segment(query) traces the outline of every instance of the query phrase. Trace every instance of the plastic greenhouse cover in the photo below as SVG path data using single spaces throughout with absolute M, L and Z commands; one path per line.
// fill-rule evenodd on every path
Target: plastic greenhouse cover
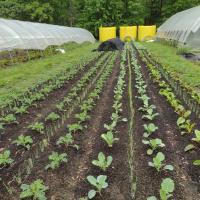
M 21 49 L 36 49 L 43 50 L 52 45 L 61 45 L 68 42 L 75 42 L 79 43 L 88 42 L 95 42 L 94 36 L 88 31 L 84 29 L 80 28 L 74 28 L 55 25 L 46 24 L 29 22 L 23 21 L 13 20 L 9 20 L 0 18 L 0 51 L 6 50 Z
M 182 44 L 185 44 L 189 46 L 196 47 L 200 47 L 200 5 L 196 7 L 192 8 L 178 13 L 169 18 L 165 23 L 158 28 L 157 36 L 155 37 L 159 38 L 170 39 L 171 40 L 175 40 Z

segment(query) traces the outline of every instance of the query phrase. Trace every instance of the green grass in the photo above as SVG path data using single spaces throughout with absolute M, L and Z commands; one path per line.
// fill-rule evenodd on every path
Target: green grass
M 46 58 L 34 60 L 24 64 L 20 64 L 6 68 L 0 70 L 0 107 L 5 103 L 3 102 L 10 100 L 12 94 L 18 94 L 16 95 L 22 94 L 29 88 L 34 86 L 54 76 L 60 72 L 65 69 L 69 69 L 76 66 L 76 64 L 82 62 L 84 57 L 86 59 L 92 57 L 93 53 L 90 51 L 95 48 L 96 48 L 97 44 L 91 44 L 87 43 L 79 45 L 73 43 L 65 46 L 66 54 L 59 54 Z
M 158 59 L 158 61 L 170 71 L 175 72 L 182 81 L 187 84 L 194 88 L 199 90 L 200 88 L 200 68 L 199 64 L 189 61 L 185 59 L 179 55 L 177 55 L 177 48 L 169 46 L 169 45 L 162 44 L 158 42 L 155 42 L 151 43 L 142 43 L 142 44 L 154 57 Z

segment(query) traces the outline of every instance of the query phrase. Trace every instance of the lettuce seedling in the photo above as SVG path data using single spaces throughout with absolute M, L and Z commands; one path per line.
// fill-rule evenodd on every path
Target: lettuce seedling
M 42 123 L 37 122 L 33 124 L 28 126 L 29 129 L 30 127 L 30 129 L 39 133 L 44 134 L 44 124 Z
M 78 131 L 82 131 L 83 130 L 83 126 L 77 123 L 73 123 L 75 124 L 70 124 L 67 126 L 69 131 L 69 133 L 76 133 Z
M 0 153 L 0 168 L 3 168 L 11 164 L 11 162 L 12 164 L 14 160 L 10 158 L 10 151 L 8 150 L 6 150 L 2 153 Z
M 113 133 L 110 131 L 109 131 L 106 133 L 101 135 L 101 138 L 107 143 L 109 147 L 112 147 L 114 143 L 118 141 L 120 139 L 118 138 L 114 138 Z
M 106 182 L 107 176 L 103 175 L 99 175 L 96 179 L 95 177 L 90 175 L 90 176 L 87 177 L 87 179 L 90 184 L 95 187 L 95 190 L 93 189 L 88 192 L 88 197 L 89 199 L 93 199 L 96 195 L 98 192 L 101 196 L 101 194 L 102 189 L 104 189 L 108 187 L 108 183 Z
M 174 181 L 172 179 L 168 178 L 167 178 L 163 180 L 161 184 L 160 193 L 160 199 L 163 200 L 167 200 L 173 196 L 172 192 L 173 194 L 175 187 Z M 148 196 L 147 200 L 158 200 L 157 197 L 153 196 L 149 197 Z
M 79 123 L 85 122 L 86 120 L 90 119 L 90 116 L 86 113 L 88 112 L 84 111 L 80 113 L 75 115 L 75 118 L 79 120 Z
M 60 116 L 57 114 L 53 112 L 49 114 L 45 119 L 45 121 L 49 121 L 54 122 L 58 120 L 59 118 L 60 120 Z
M 46 195 L 45 197 L 45 193 L 48 189 L 49 188 L 45 186 L 43 182 L 43 180 L 39 179 L 37 179 L 37 180 L 30 184 L 31 185 L 26 184 L 22 184 L 20 188 L 21 188 L 22 192 L 20 194 L 20 199 L 29 198 L 29 197 L 34 199 L 35 200 L 47 200 Z
M 143 142 L 143 144 L 149 145 L 151 148 L 147 150 L 147 154 L 150 155 L 152 155 L 156 149 L 157 150 L 159 148 L 165 147 L 165 145 L 162 141 L 161 139 L 155 138 L 157 139 L 148 140 L 150 141 L 145 140 L 141 141 Z
M 147 113 L 141 117 L 143 118 L 141 119 L 147 119 L 151 121 L 154 120 L 155 117 L 159 115 L 158 113 L 154 113 L 154 109 L 150 108 L 149 107 L 146 111 Z
M 52 154 L 48 157 L 50 161 L 50 165 L 49 163 L 45 168 L 46 170 L 49 169 L 53 169 L 53 170 L 57 168 L 61 165 L 61 163 L 65 162 L 66 164 L 67 160 L 67 154 L 65 153 L 59 154 L 56 152 L 52 152 Z
M 195 134 L 195 138 L 192 138 L 192 141 L 194 141 L 198 143 L 200 143 L 200 131 L 199 130 L 195 130 L 194 132 Z
M 145 124 L 143 125 L 145 130 L 145 131 L 143 135 L 143 137 L 147 138 L 158 129 L 157 125 L 156 127 L 155 124 L 151 123 L 149 124 Z
M 106 171 L 106 170 L 111 164 L 113 159 L 112 156 L 108 156 L 106 159 L 106 157 L 101 151 L 98 155 L 98 160 L 93 160 L 92 163 L 93 165 L 97 166 L 104 171 Z
M 30 137 L 32 136 L 27 136 L 22 135 L 18 136 L 17 140 L 15 140 L 11 143 L 16 144 L 18 145 L 16 146 L 21 146 L 27 149 L 28 151 L 30 149 L 31 145 L 33 142 L 32 138 Z
M 165 156 L 162 152 L 158 152 L 156 156 L 154 157 L 153 158 L 153 162 L 148 162 L 148 165 L 151 167 L 155 168 L 158 172 L 162 170 L 166 170 L 173 171 L 174 169 L 175 168 L 171 165 L 166 165 L 163 163 L 165 160 Z
M 14 107 L 15 114 L 21 114 L 28 113 L 27 108 L 26 106 L 22 106 L 20 107 Z
M 192 133 L 192 131 L 194 127 L 196 124 L 195 123 L 191 123 L 191 120 L 187 119 L 183 117 L 179 117 L 177 121 L 177 124 L 179 128 L 185 130 L 189 133 Z M 181 132 L 182 135 L 186 133 L 185 132 Z
M 78 150 L 79 150 L 79 146 L 75 144 L 74 145 L 74 140 L 72 134 L 70 133 L 68 134 L 67 134 L 64 136 L 60 137 L 56 143 L 58 145 L 62 145 L 62 144 L 66 146 L 66 147 L 70 146 L 76 148 Z
M 0 118 L 0 122 L 1 121 L 6 124 L 11 124 L 12 123 L 19 124 L 19 123 L 16 119 L 16 118 L 13 114 L 9 114 L 4 117 Z

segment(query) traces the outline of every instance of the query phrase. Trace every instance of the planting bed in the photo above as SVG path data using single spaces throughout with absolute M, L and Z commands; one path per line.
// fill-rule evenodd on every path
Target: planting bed
M 179 95 L 159 67 L 150 62 L 147 55 L 138 47 L 131 43 L 126 45 L 125 50 L 120 52 L 95 53 L 89 63 L 80 65 L 68 74 L 62 74 L 55 79 L 40 85 L 25 98 L 20 98 L 20 101 L 15 101 L 1 113 L 2 133 L 0 139 L 0 191 L 0 199 L 5 200 L 27 199 L 52 200 L 86 200 L 90 199 L 123 200 L 165 200 L 169 199 L 180 200 L 200 200 L 199 185 L 199 145 L 198 130 L 200 126 L 196 115 Z

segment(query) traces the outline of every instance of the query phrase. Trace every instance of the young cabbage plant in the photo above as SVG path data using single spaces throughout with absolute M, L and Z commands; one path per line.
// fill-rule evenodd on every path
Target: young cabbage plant
M 143 137 L 147 138 L 153 133 L 157 130 L 158 130 L 158 127 L 154 125 L 156 124 L 151 123 L 150 124 L 146 124 L 142 125 L 144 126 L 145 133 L 144 131 Z
M 93 199 L 98 193 L 101 195 L 102 190 L 108 187 L 108 183 L 106 182 L 107 178 L 108 177 L 104 175 L 100 175 L 96 178 L 93 176 L 89 175 L 87 178 L 88 182 L 93 186 L 96 188 L 91 190 L 88 193 L 88 197 L 89 199 Z
M 18 145 L 16 146 L 21 146 L 28 150 L 29 150 L 33 142 L 32 138 L 30 137 L 32 136 L 28 136 L 20 135 L 21 136 L 17 136 L 19 137 L 11 143 Z
M 60 120 L 60 116 L 57 114 L 53 112 L 49 114 L 45 119 L 45 121 L 49 121 L 54 122 L 58 120 L 59 118 Z
M 44 134 L 44 125 L 41 121 L 41 124 L 40 122 L 36 122 L 36 123 L 29 125 L 28 128 L 30 128 L 30 129 L 39 133 Z
M 2 168 L 6 167 L 12 163 L 13 163 L 14 160 L 11 158 L 10 157 L 10 151 L 8 150 L 6 150 L 2 153 L 0 153 L 0 168 Z
M 148 104 L 145 103 L 142 108 L 141 106 L 139 109 L 139 111 L 146 112 L 147 112 L 147 110 L 151 109 L 155 110 L 156 109 L 155 105 L 150 105 L 147 103 Z
M 62 136 L 57 140 L 56 144 L 59 145 L 65 145 L 66 147 L 70 146 L 76 148 L 78 150 L 79 150 L 79 146 L 75 144 L 74 145 L 74 140 L 72 134 L 70 133 L 68 134 L 64 135 L 66 136 Z
M 78 131 L 82 131 L 83 130 L 83 126 L 77 123 L 73 123 L 75 124 L 70 124 L 67 126 L 69 131 L 69 133 L 76 133 Z
M 46 198 L 45 193 L 48 189 L 49 188 L 45 186 L 43 180 L 39 179 L 37 179 L 37 180 L 30 184 L 31 185 L 26 184 L 22 184 L 20 188 L 21 188 L 22 192 L 20 194 L 20 199 L 30 198 L 36 200 L 47 200 L 47 196 Z
M 146 119 L 151 121 L 155 119 L 155 117 L 159 115 L 158 113 L 154 113 L 154 109 L 150 108 L 146 110 L 146 115 L 145 113 L 142 117 L 142 119 Z
M 108 170 L 107 169 L 111 164 L 113 159 L 112 156 L 108 156 L 106 159 L 106 157 L 101 151 L 98 155 L 98 160 L 94 160 L 93 159 L 92 164 L 98 167 L 104 171 Z
M 182 131 L 181 134 L 183 135 L 187 132 L 188 133 L 192 133 L 193 130 L 196 124 L 195 123 L 191 123 L 191 120 L 187 119 L 183 117 L 179 117 L 177 121 L 177 124 L 179 128 L 184 130 L 186 131 Z
M 48 157 L 50 161 L 50 165 L 49 163 L 45 168 L 46 170 L 51 169 L 53 170 L 59 168 L 60 165 L 62 165 L 60 164 L 64 162 L 65 164 L 67 161 L 67 154 L 65 153 L 60 154 L 56 152 L 52 152 L 52 154 Z
M 149 140 L 145 140 L 141 141 L 143 142 L 143 144 L 151 146 L 150 147 L 147 151 L 148 156 L 149 155 L 152 155 L 156 149 L 157 151 L 158 148 L 162 148 L 166 146 L 165 145 L 162 141 L 161 139 L 155 138 L 157 139 L 153 139 L 148 141 Z
M 191 139 L 193 141 L 197 143 L 198 144 L 200 144 L 200 131 L 198 130 L 196 130 L 194 131 L 195 137 Z M 193 150 L 197 148 L 197 146 L 193 144 L 189 144 L 185 147 L 184 151 L 187 152 Z
M 153 158 L 153 162 L 148 162 L 148 165 L 151 167 L 155 168 L 158 172 L 162 170 L 166 170 L 173 171 L 174 169 L 175 168 L 171 165 L 166 165 L 163 163 L 165 160 L 165 156 L 162 152 L 158 152 L 156 156 L 154 157 Z
M 119 138 L 114 138 L 113 133 L 111 131 L 107 131 L 107 132 L 101 135 L 101 137 L 108 145 L 108 147 L 113 147 L 113 144 L 118 141 L 119 141 Z
M 14 107 L 15 114 L 21 114 L 28 113 L 27 108 L 29 107 L 25 106 L 20 106 L 22 107 Z
M 6 124 L 19 124 L 19 123 L 16 119 L 16 118 L 13 114 L 9 114 L 4 117 L 0 118 L 0 122 L 1 121 Z
M 88 112 L 84 111 L 80 113 L 75 115 L 75 118 L 79 120 L 79 123 L 81 123 L 86 121 L 91 118 L 90 117 L 87 113 Z
M 163 180 L 161 184 L 161 187 L 159 193 L 160 191 L 160 199 L 163 200 L 167 200 L 171 198 L 172 196 L 173 198 L 173 194 L 175 187 L 175 185 L 173 180 L 169 178 L 167 178 Z M 152 197 L 148 197 L 147 200 L 158 200 L 158 198 L 154 196 L 150 196 Z

